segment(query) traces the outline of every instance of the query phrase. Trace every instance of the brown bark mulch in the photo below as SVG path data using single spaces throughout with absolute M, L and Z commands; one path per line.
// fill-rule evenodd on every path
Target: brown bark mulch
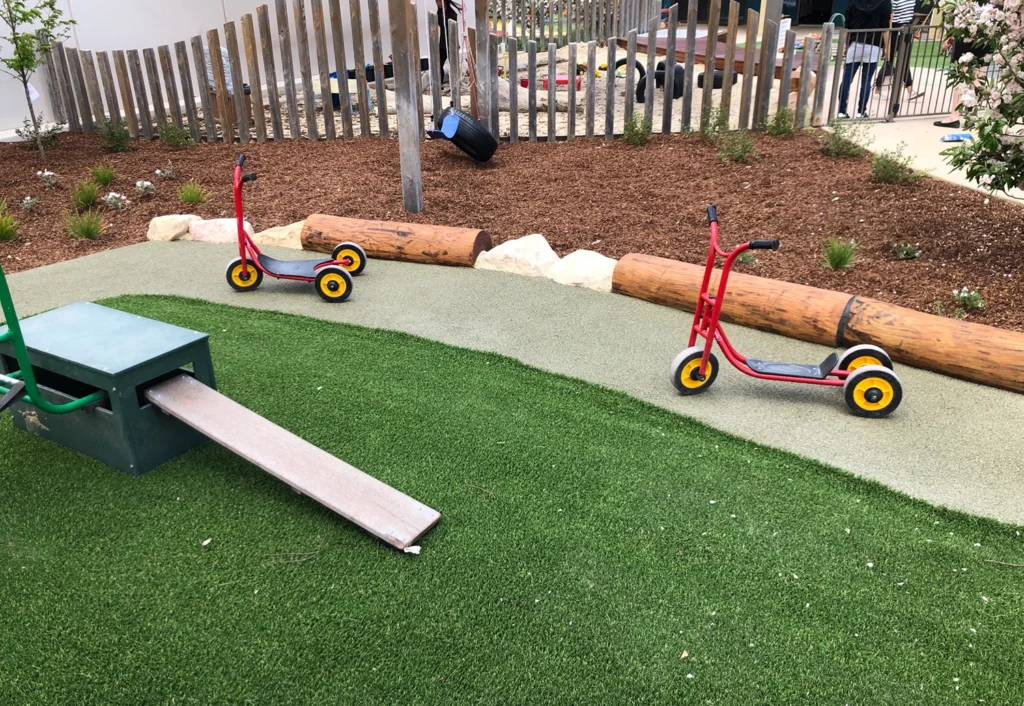
M 643 148 L 594 139 L 556 144 L 503 144 L 489 165 L 475 165 L 448 143 L 427 143 L 422 148 L 425 212 L 413 217 L 402 209 L 397 140 L 363 139 L 329 142 L 290 141 L 247 145 L 201 145 L 174 153 L 161 143 L 140 143 L 128 154 L 104 154 L 95 137 L 74 135 L 48 153 L 46 167 L 60 175 L 61 186 L 48 192 L 35 174 L 42 166 L 36 153 L 13 145 L 0 145 L 0 197 L 19 221 L 21 236 L 14 243 L 0 243 L 0 262 L 8 273 L 145 240 L 148 219 L 161 214 L 193 212 L 206 218 L 232 217 L 231 175 L 236 155 L 244 150 L 261 179 L 247 187 L 246 214 L 257 230 L 300 220 L 313 212 L 372 219 L 417 221 L 488 229 L 496 242 L 540 232 L 561 255 L 583 247 L 616 258 L 633 251 L 703 264 L 709 238 L 703 210 L 709 202 L 717 204 L 725 245 L 756 238 L 781 238 L 781 251 L 756 253 L 757 264 L 737 265 L 740 271 L 874 298 L 934 313 L 938 305 L 948 315 L 954 311 L 953 288 L 979 288 L 987 304 L 984 310 L 968 313 L 967 320 L 1024 331 L 1024 211 L 1019 206 L 931 178 L 909 187 L 872 184 L 869 159 L 831 160 L 821 155 L 810 135 L 784 138 L 757 137 L 758 160 L 749 165 L 722 162 L 713 147 L 692 136 L 653 137 Z M 105 161 L 117 168 L 117 178 L 107 189 L 127 194 L 133 203 L 125 213 L 105 213 L 109 228 L 99 241 L 73 241 L 63 225 L 72 185 L 88 177 L 88 168 Z M 833 272 L 823 266 L 823 245 L 829 236 L 857 241 L 856 261 L 850 269 Z M 205 205 L 190 208 L 178 200 L 177 187 L 194 177 L 214 194 Z M 893 243 L 919 244 L 921 258 L 902 262 L 893 254 Z M 154 197 L 140 200 L 133 191 L 137 179 L 152 180 L 159 189 Z M 16 206 L 26 194 L 41 199 L 35 214 L 25 214 Z M 164 182 L 153 174 L 170 160 L 178 177 Z

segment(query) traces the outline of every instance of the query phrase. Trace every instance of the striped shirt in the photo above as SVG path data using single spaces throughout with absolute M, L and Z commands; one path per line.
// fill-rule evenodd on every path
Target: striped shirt
M 912 21 L 914 16 L 915 0 L 892 0 L 892 22 L 894 26 L 906 25 Z

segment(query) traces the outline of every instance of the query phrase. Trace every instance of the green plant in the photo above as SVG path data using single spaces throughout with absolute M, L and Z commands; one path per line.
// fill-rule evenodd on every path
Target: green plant
M 75 21 L 62 19 L 62 12 L 57 6 L 58 0 L 1 0 L 0 5 L 0 24 L 3 28 L 0 43 L 11 49 L 10 56 L 0 57 L 4 72 L 18 80 L 22 85 L 30 116 L 29 125 L 41 159 L 45 158 L 41 117 L 36 117 L 28 81 L 43 62 L 42 56 L 51 49 L 51 42 L 66 37 L 68 27 Z
M 899 260 L 911 260 L 916 259 L 921 256 L 922 250 L 917 244 L 904 244 L 894 243 L 893 247 L 894 253 Z
M 699 132 L 701 140 L 707 143 L 713 143 L 717 142 L 720 136 L 728 130 L 728 125 L 729 115 L 718 107 L 714 107 L 709 111 L 707 123 L 702 123 Z
M 197 205 L 205 203 L 211 195 L 197 180 L 193 179 L 182 185 L 179 190 L 179 196 L 182 201 L 187 204 Z
M 744 163 L 750 163 L 756 159 L 755 143 L 746 130 L 737 130 L 723 133 L 720 137 L 718 151 L 719 156 L 725 161 Z
M 135 185 L 136 192 L 142 199 L 153 195 L 156 191 L 156 187 L 152 182 L 145 180 L 138 180 Z
M 736 257 L 736 262 L 746 265 L 752 265 L 758 262 L 757 258 L 751 253 L 749 251 L 745 251 Z
M 915 183 L 924 178 L 924 174 L 914 171 L 911 166 L 911 157 L 905 154 L 905 144 L 901 143 L 895 150 L 885 150 L 873 156 L 872 161 L 872 182 L 896 185 L 903 185 Z
M 6 201 L 0 201 L 0 242 L 9 242 L 15 240 L 18 235 L 17 223 L 11 214 L 7 213 L 7 206 Z
M 91 208 L 95 205 L 99 197 L 99 186 L 95 183 L 91 181 L 82 181 L 74 187 L 71 193 L 71 201 L 76 210 L 81 212 Z
M 59 183 L 59 176 L 54 172 L 47 170 L 37 171 L 37 175 L 41 180 L 46 188 L 49 189 L 55 188 Z
M 160 140 L 173 150 L 177 151 L 195 144 L 189 133 L 189 132 L 170 120 L 166 120 L 163 124 L 159 126 L 158 131 Z
M 155 170 L 155 175 L 163 179 L 174 179 L 176 175 L 175 171 L 171 162 L 169 160 L 165 168 Z
M 22 128 L 16 128 L 15 133 L 23 142 L 26 149 L 37 149 L 40 142 L 45 150 L 59 146 L 59 137 L 66 126 L 62 123 L 56 123 L 46 126 L 42 112 L 36 118 L 34 127 L 29 119 L 24 119 Z
M 98 129 L 98 134 L 101 142 L 105 150 L 118 153 L 131 151 L 131 146 L 130 142 L 131 138 L 126 126 L 122 123 L 106 119 Z
M 794 112 L 788 107 L 782 107 L 765 123 L 765 130 L 768 135 L 777 137 L 784 136 L 791 136 L 796 134 L 796 124 Z
M 111 192 L 103 197 L 103 202 L 107 207 L 119 212 L 125 210 L 130 204 L 129 198 L 117 192 Z
M 842 240 L 831 236 L 826 242 L 825 247 L 825 266 L 831 270 L 838 270 L 850 267 L 854 263 L 856 248 L 856 243 L 852 240 Z
M 107 227 L 101 216 L 92 211 L 87 211 L 83 213 L 68 213 L 65 218 L 66 227 L 69 234 L 72 238 L 95 240 L 99 238 Z
M 827 156 L 834 159 L 845 157 L 861 157 L 865 151 L 862 145 L 868 142 L 864 126 L 852 125 L 846 121 L 835 120 L 828 124 L 830 129 L 823 132 L 820 141 L 821 150 Z
M 969 289 L 965 286 L 959 290 L 954 289 L 952 293 L 954 300 L 964 311 L 968 312 L 985 308 L 986 303 L 981 294 L 977 289 Z
M 30 196 L 26 196 L 19 204 L 24 211 L 29 213 L 33 212 L 38 204 L 38 198 Z
M 623 138 L 626 143 L 633 146 L 640 146 L 646 143 L 651 135 L 652 129 L 652 121 L 645 118 L 642 112 L 635 112 L 625 120 Z
M 110 184 L 116 176 L 115 168 L 108 164 L 103 164 L 92 168 L 89 171 L 95 183 L 99 186 L 104 187 Z

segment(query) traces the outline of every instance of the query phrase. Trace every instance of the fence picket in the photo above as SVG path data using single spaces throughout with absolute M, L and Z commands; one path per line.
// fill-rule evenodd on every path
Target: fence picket
M 266 128 L 261 75 L 257 51 L 253 19 L 251 14 L 247 14 L 242 17 L 242 28 L 243 42 L 251 94 L 252 115 L 256 139 L 259 143 L 266 140 Z M 189 92 L 191 88 L 184 89 L 188 74 L 187 68 L 181 74 L 183 89 Z M 179 55 L 180 62 L 183 55 Z M 186 62 L 188 57 L 184 57 Z
M 413 62 L 412 70 L 413 86 L 415 90 L 414 95 L 417 110 L 418 132 L 419 139 L 422 141 L 426 139 L 423 119 L 424 115 L 422 83 L 422 61 L 419 36 L 419 11 L 415 3 L 410 3 L 411 43 Z
M 799 91 L 796 114 L 795 124 L 798 129 L 804 129 L 807 125 L 807 117 L 808 101 L 810 93 L 810 83 L 809 78 L 811 71 L 812 52 L 805 48 L 802 59 Z
M 442 96 L 442 69 L 439 50 L 440 32 L 438 22 L 438 14 L 443 15 L 443 10 L 439 9 L 437 13 L 427 11 L 427 17 L 429 44 L 428 48 L 429 53 L 430 82 L 432 111 L 431 122 L 432 128 L 437 126 L 437 118 L 441 114 Z
M 828 123 L 836 119 L 838 106 L 837 102 L 841 81 L 842 73 L 844 69 L 843 59 L 843 49 L 846 45 L 847 37 L 847 29 L 844 27 L 840 29 L 838 44 L 839 49 L 834 66 L 828 117 Z M 823 77 L 819 76 L 819 81 L 823 81 Z
M 157 64 L 156 56 L 153 48 L 145 48 L 143 51 L 143 57 L 147 82 L 149 87 L 149 96 L 151 101 L 153 113 L 158 129 L 167 121 L 167 117 Z
M 334 119 L 333 98 L 331 84 L 325 21 L 322 0 L 311 0 L 311 4 L 318 72 L 326 138 L 331 139 L 336 139 L 336 128 Z
M 113 53 L 115 70 L 117 75 L 117 82 L 124 113 L 124 122 L 131 137 L 136 139 L 139 135 L 139 123 L 135 105 L 135 100 L 132 91 L 128 68 L 124 51 L 116 49 Z
M 518 94 L 519 90 L 518 73 L 518 37 L 513 36 L 509 39 L 508 49 L 509 53 L 508 68 L 506 72 L 509 90 L 509 143 L 518 142 Z
M 448 59 L 449 69 L 449 82 L 451 90 L 452 105 L 457 109 L 462 110 L 461 86 L 463 74 L 460 56 L 460 48 L 458 24 L 455 20 L 447 20 Z
M 81 132 L 82 128 L 76 103 L 69 64 L 63 43 L 58 42 L 53 45 L 52 52 L 56 61 L 56 71 L 58 84 L 62 97 L 62 101 L 70 132 Z
M 608 69 L 606 73 L 606 94 L 605 125 L 604 136 L 605 140 L 610 140 L 614 139 L 614 127 L 616 95 L 615 87 L 616 61 L 617 42 L 615 37 L 610 37 L 607 43 L 607 50 L 606 65 Z
M 87 94 L 92 111 L 94 123 L 97 127 L 103 124 L 106 118 L 104 106 L 95 64 L 93 58 L 92 51 L 81 51 L 79 55 L 85 74 Z
M 576 83 L 577 43 L 573 42 L 569 44 L 568 52 L 569 72 L 568 101 L 568 119 L 566 141 L 573 141 L 575 137 L 576 127 Z
M 720 109 L 726 117 L 727 121 L 731 121 L 731 103 L 734 86 L 733 82 L 739 16 L 739 1 L 731 0 L 729 10 L 726 44 L 724 61 L 723 82 L 720 98 Z
M 596 55 L 596 40 L 590 40 L 587 45 L 588 52 L 587 65 L 587 92 L 586 115 L 586 137 L 593 137 L 595 128 L 596 67 L 597 60 Z
M 353 138 L 353 134 L 352 116 L 353 112 L 348 80 L 348 74 L 345 41 L 342 23 L 340 0 L 328 0 L 335 63 L 339 92 L 339 110 L 341 114 L 342 134 L 343 138 Z
M 489 49 L 488 64 L 491 73 L 488 82 L 490 94 L 489 102 L 490 118 L 493 128 L 492 134 L 497 140 L 500 136 L 499 84 L 499 79 L 497 74 L 498 62 L 498 38 L 496 34 L 492 32 L 489 36 Z
M 273 42 L 269 19 L 269 7 L 265 4 L 257 7 L 257 21 L 259 29 L 261 51 L 263 59 L 271 124 L 271 134 L 275 140 L 283 140 L 283 130 L 281 117 L 280 100 L 277 83 L 277 77 L 273 47 Z
M 646 74 L 644 112 L 644 120 L 653 124 L 654 108 L 654 81 L 656 61 L 656 51 L 649 45 L 657 35 L 660 15 L 653 12 L 648 15 L 647 31 L 648 45 L 646 51 Z
M 232 92 L 234 113 L 233 118 L 238 130 L 239 142 L 248 143 L 250 139 L 249 123 L 250 119 L 249 110 L 247 106 L 249 100 L 245 93 L 237 36 L 237 30 L 233 21 L 224 24 L 225 43 L 228 54 L 229 70 L 232 83 Z
M 64 101 L 59 87 L 57 70 L 55 64 L 52 46 L 51 48 L 41 53 L 46 75 L 47 94 L 50 102 L 53 120 L 57 123 L 66 123 L 67 119 L 64 110 Z M 51 41 L 43 31 L 37 33 L 40 41 L 46 46 Z
M 115 83 L 108 53 L 104 51 L 102 52 L 97 52 L 98 69 L 102 83 L 110 119 L 116 123 L 122 123 L 122 119 L 120 107 L 118 103 L 118 95 Z
M 147 139 L 153 139 L 153 123 L 148 101 L 139 54 L 138 50 L 128 50 L 127 57 L 134 90 L 139 120 L 143 137 Z
M 817 69 L 817 83 L 815 91 L 814 104 L 811 122 L 812 126 L 820 126 L 823 121 L 824 106 L 826 85 L 827 81 L 825 79 L 831 58 L 832 39 L 834 34 L 835 25 L 830 22 L 823 26 L 821 45 L 822 50 Z M 808 49 L 805 44 L 805 52 Z M 839 63 L 838 56 L 836 60 Z
M 298 113 L 291 36 L 286 0 L 275 0 L 275 4 L 278 34 L 285 96 L 288 112 L 289 134 L 291 138 L 301 138 L 301 127 Z M 353 1 L 358 7 L 358 0 Z
M 556 118 L 556 105 L 557 59 L 556 55 L 557 45 L 553 42 L 549 42 L 548 47 L 548 54 L 547 77 L 548 86 L 547 95 L 548 104 L 547 113 L 547 142 L 555 142 L 557 137 Z
M 791 90 L 796 35 L 795 31 L 789 30 L 786 34 L 782 71 L 778 101 L 778 111 L 788 107 Z M 805 53 L 807 52 L 805 45 Z
M 93 134 L 95 130 L 95 125 L 86 88 L 85 81 L 79 50 L 75 49 L 68 49 L 67 54 L 74 90 L 77 100 L 77 106 L 81 121 L 83 133 Z
M 177 88 L 174 76 L 171 60 L 169 46 L 163 45 L 157 48 L 161 70 L 167 95 L 169 109 L 174 121 L 178 127 L 183 127 L 182 116 Z
M 662 119 L 662 134 L 670 134 L 672 128 L 671 124 L 674 90 L 674 69 L 676 62 L 676 41 L 678 18 L 678 5 L 672 5 L 669 10 L 669 16 L 667 33 L 665 66 L 664 97 Z M 649 86 L 652 96 L 655 89 L 655 81 L 649 78 Z M 696 11 L 696 2 L 691 2 L 691 12 Z
M 717 50 L 717 39 L 720 17 L 720 0 L 711 0 L 706 50 L 706 54 L 700 124 L 703 129 L 708 125 L 711 117 L 716 54 Z M 725 84 L 725 76 L 727 72 L 723 70 L 723 89 Z
M 222 56 L 218 29 L 214 29 L 207 32 L 207 43 L 214 80 L 214 85 L 215 114 L 220 123 L 223 140 L 227 143 L 234 142 L 234 127 L 233 123 L 234 109 L 234 103 L 228 92 L 225 69 Z
M 201 140 L 196 111 L 194 88 L 192 84 L 191 73 L 185 41 L 179 41 L 174 44 L 176 62 L 178 69 L 178 76 L 181 84 L 182 96 L 185 108 L 185 118 L 187 119 L 191 138 L 195 141 Z
M 536 50 L 537 42 L 531 39 L 528 43 L 528 118 L 529 142 L 537 142 L 537 65 Z
M 207 69 L 204 49 L 201 36 L 197 35 L 190 39 L 197 80 L 197 89 L 199 93 L 207 142 L 214 142 L 218 139 L 215 114 L 213 107 L 212 90 Z
M 625 102 L 624 119 L 628 121 L 634 113 L 635 107 L 635 93 L 636 73 L 635 66 L 636 62 L 637 40 L 637 30 L 633 28 L 629 30 L 627 47 L 625 93 Z
M 759 15 L 756 11 L 748 9 L 745 38 L 744 55 L 743 85 L 741 96 L 739 120 L 738 128 L 745 131 L 749 126 L 754 78 L 754 66 L 756 47 L 757 28 L 759 20 Z
M 405 209 L 415 214 L 423 210 L 423 193 L 419 133 L 415 125 L 417 112 L 414 102 L 414 94 L 420 94 L 418 81 L 420 65 L 420 58 L 413 56 L 413 46 L 410 33 L 416 31 L 412 20 L 411 3 L 407 0 L 389 0 L 388 6 L 390 14 L 390 34 L 393 56 L 397 118 L 403 199 Z M 375 81 L 382 85 L 384 79 L 382 73 L 375 73 Z
M 293 0 L 293 9 L 295 26 L 296 46 L 298 55 L 300 76 L 303 94 L 303 109 L 306 126 L 306 137 L 311 140 L 316 140 L 320 137 L 316 117 L 317 113 L 316 102 L 313 90 L 311 63 L 305 5 L 305 0 Z
M 690 132 L 692 128 L 692 121 L 693 99 L 695 80 L 695 63 L 697 20 L 697 8 L 696 3 L 691 3 L 688 12 L 687 24 L 686 57 L 684 63 L 684 77 L 683 102 L 681 124 L 681 130 L 684 134 Z
M 377 0 L 367 0 L 368 17 L 371 37 L 371 45 L 374 69 L 374 82 L 376 97 L 376 109 L 378 120 L 378 132 L 381 137 L 387 137 L 389 133 L 387 107 L 387 101 L 384 77 L 384 65 L 380 32 L 379 8 Z

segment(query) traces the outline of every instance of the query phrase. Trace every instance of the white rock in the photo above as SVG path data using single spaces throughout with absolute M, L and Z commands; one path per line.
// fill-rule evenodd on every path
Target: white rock
M 198 216 L 189 214 L 173 214 L 153 218 L 150 222 L 147 233 L 147 239 L 151 241 L 159 241 L 166 242 L 178 240 L 189 233 L 190 225 L 194 222 L 202 219 Z
M 255 242 L 260 246 L 274 246 L 291 248 L 296 249 L 302 249 L 300 236 L 304 221 L 300 221 L 288 225 L 271 228 L 256 233 L 254 237 Z
M 610 292 L 612 288 L 612 276 L 617 261 L 593 251 L 585 250 L 577 250 L 561 259 L 547 270 L 547 276 L 558 283 L 592 289 L 597 291 Z
M 221 218 L 223 219 L 200 220 L 190 223 L 188 239 L 194 241 L 212 243 L 230 243 L 237 242 L 237 227 L 235 218 Z M 244 228 L 250 235 L 254 235 L 254 231 L 249 221 L 244 221 Z
M 480 254 L 475 264 L 476 268 L 515 273 L 527 276 L 540 277 L 545 276 L 548 269 L 560 260 L 542 234 L 534 234 L 508 241 Z

